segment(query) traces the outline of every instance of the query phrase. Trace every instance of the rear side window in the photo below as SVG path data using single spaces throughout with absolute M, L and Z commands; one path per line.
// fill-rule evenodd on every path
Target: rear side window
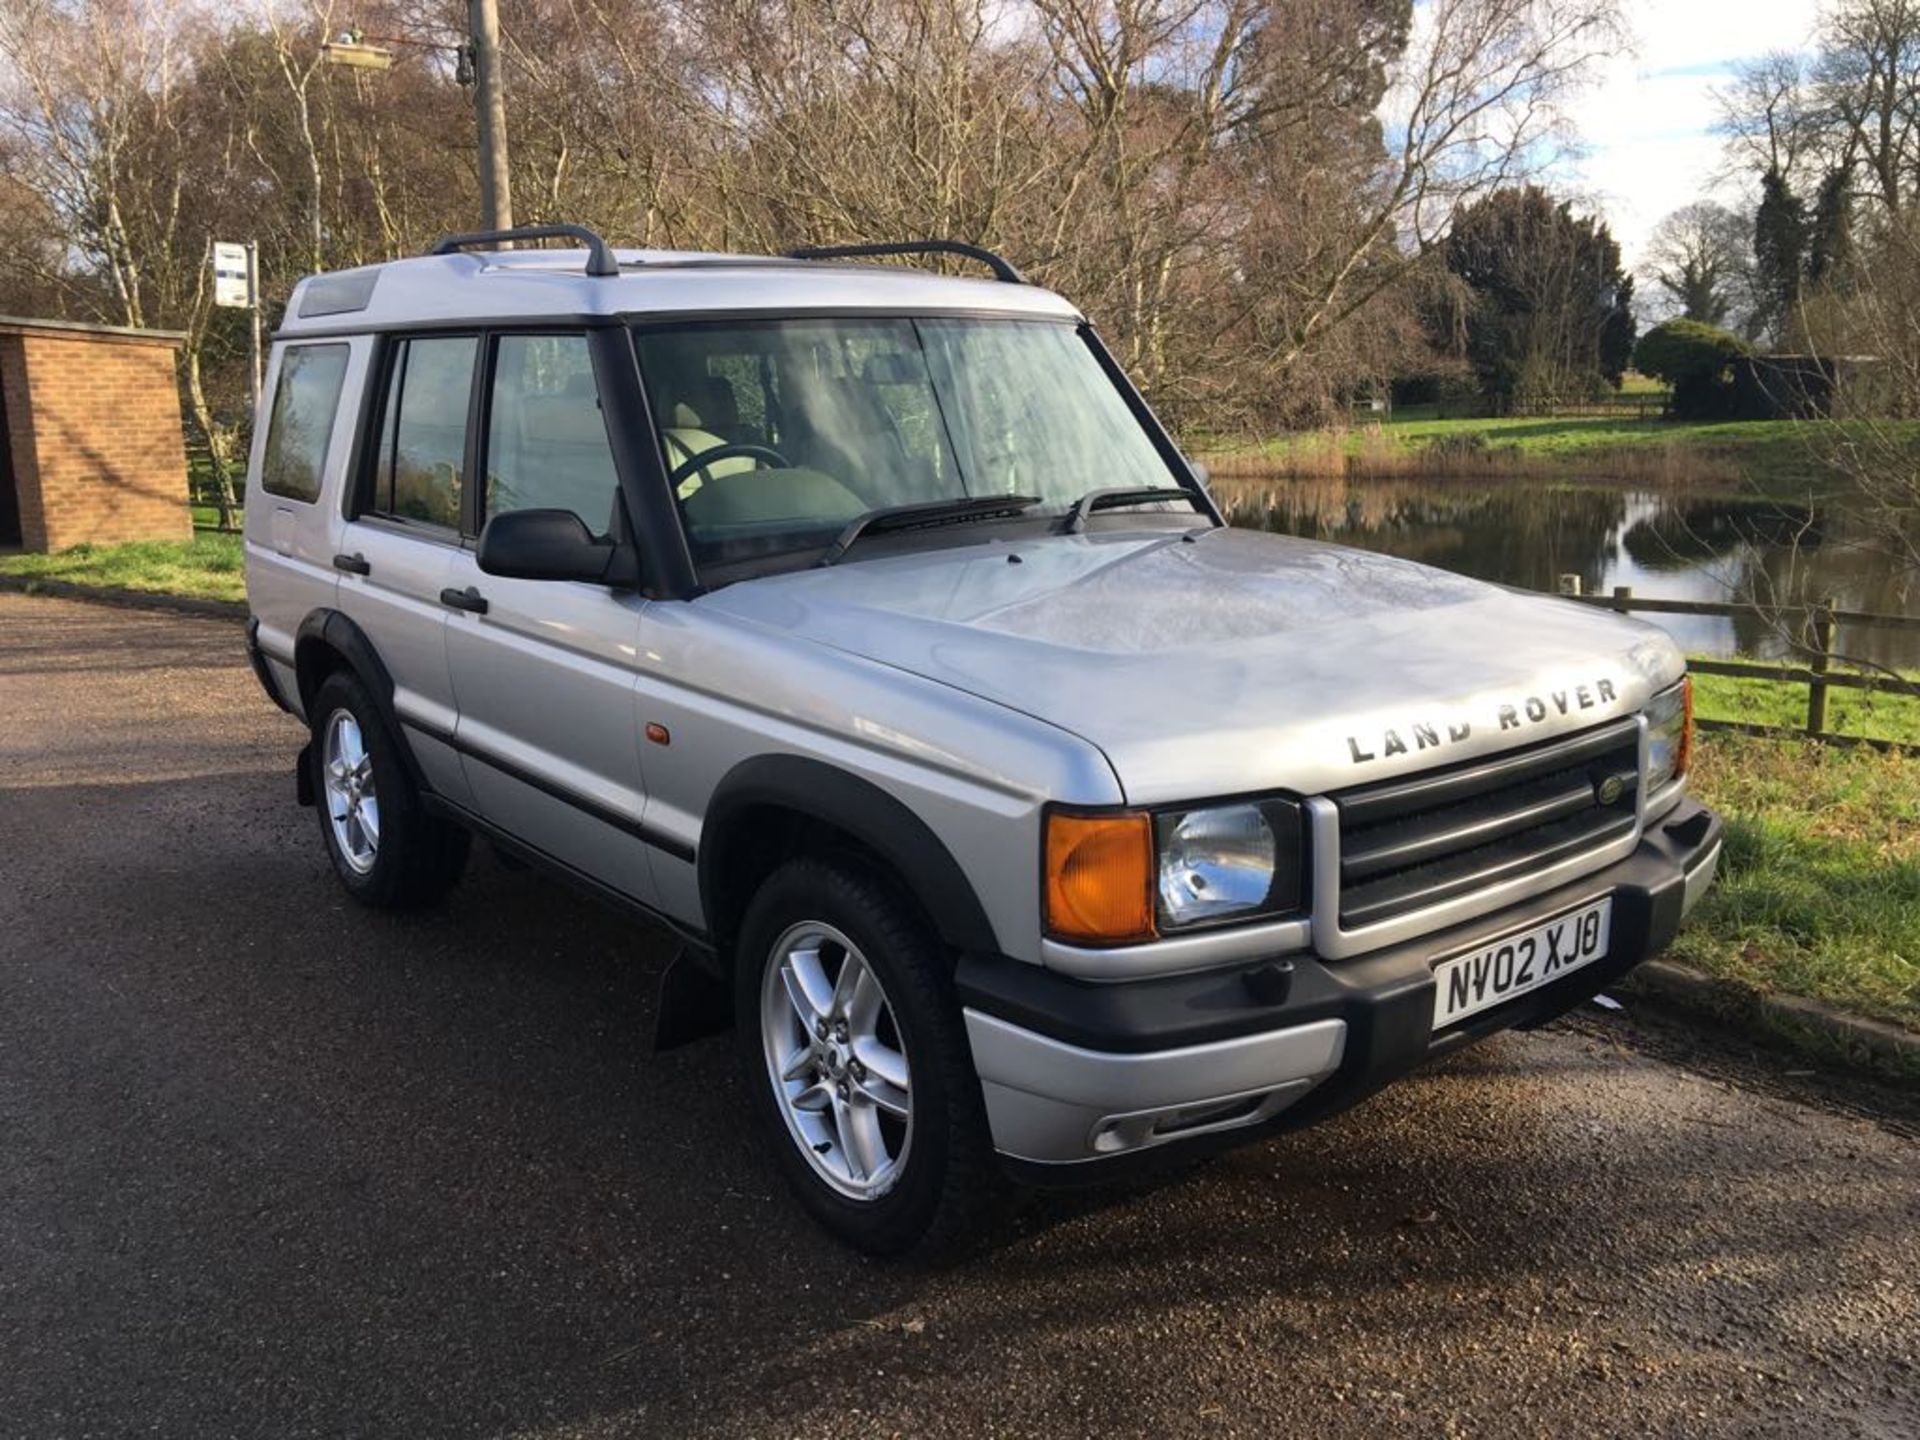
M 465 477 L 466 433 L 478 339 L 474 336 L 406 339 L 397 343 L 391 352 L 378 452 L 374 459 L 371 490 L 365 510 L 393 518 L 458 531 Z
M 345 343 L 288 346 L 282 351 L 262 463 L 261 484 L 268 494 L 309 504 L 320 495 L 328 446 L 350 351 Z
M 584 334 L 559 335 L 503 335 L 496 340 L 487 426 L 485 519 L 508 510 L 554 508 L 573 511 L 595 535 L 610 532 L 617 491 L 617 471 L 599 403 L 588 342 Z

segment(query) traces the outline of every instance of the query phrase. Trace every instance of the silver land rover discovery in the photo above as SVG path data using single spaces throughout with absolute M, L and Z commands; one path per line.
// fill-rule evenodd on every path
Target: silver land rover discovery
M 1421 1062 L 1492 1031 L 1552 1019 L 1663 947 L 1715 874 L 1720 824 L 1683 792 L 1692 717 L 1682 655 L 1656 628 L 1365 552 L 1233 529 L 1081 314 L 989 252 L 943 242 L 750 256 L 616 251 L 578 226 L 448 238 L 429 256 L 305 279 L 275 340 L 245 504 L 250 653 L 265 691 L 311 730 L 296 773 L 341 883 L 369 906 L 421 906 L 456 884 L 472 834 L 676 933 L 684 947 L 662 986 L 663 1028 L 686 1036 L 730 1019 L 763 1131 L 805 1207 L 837 1236 L 879 1253 L 962 1235 L 1001 1177 L 1070 1184 L 1323 1119 Z M 992 278 L 953 279 L 861 257 L 937 250 L 982 261 Z M 500 248 L 562 237 L 581 249 Z

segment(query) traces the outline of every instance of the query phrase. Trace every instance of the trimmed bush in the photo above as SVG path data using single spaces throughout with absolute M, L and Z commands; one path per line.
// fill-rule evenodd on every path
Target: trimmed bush
M 1729 417 L 1733 407 L 1732 362 L 1749 352 L 1749 347 L 1733 333 L 1698 321 L 1674 318 L 1655 327 L 1641 337 L 1634 351 L 1634 367 L 1642 373 L 1668 382 L 1673 388 L 1672 413 L 1676 419 L 1707 420 Z

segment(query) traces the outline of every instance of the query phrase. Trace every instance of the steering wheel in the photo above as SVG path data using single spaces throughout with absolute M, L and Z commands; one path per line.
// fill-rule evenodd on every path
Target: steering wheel
M 789 459 L 769 447 L 748 443 L 729 443 L 707 449 L 686 459 L 671 471 L 668 478 L 670 488 L 676 489 L 688 476 L 697 471 L 705 472 L 710 465 L 729 458 L 751 458 L 771 468 L 788 469 L 793 468 Z M 705 479 L 712 479 L 711 475 L 703 475 Z

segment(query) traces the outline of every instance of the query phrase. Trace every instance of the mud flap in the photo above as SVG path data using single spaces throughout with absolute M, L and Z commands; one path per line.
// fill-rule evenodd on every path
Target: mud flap
M 311 764 L 312 744 L 310 740 L 300 751 L 296 760 L 295 777 L 297 802 L 300 806 L 311 808 L 315 802 Z
M 731 990 L 710 970 L 683 949 L 677 953 L 662 976 L 657 999 L 654 1051 L 658 1052 L 673 1049 L 729 1030 L 734 1022 Z

